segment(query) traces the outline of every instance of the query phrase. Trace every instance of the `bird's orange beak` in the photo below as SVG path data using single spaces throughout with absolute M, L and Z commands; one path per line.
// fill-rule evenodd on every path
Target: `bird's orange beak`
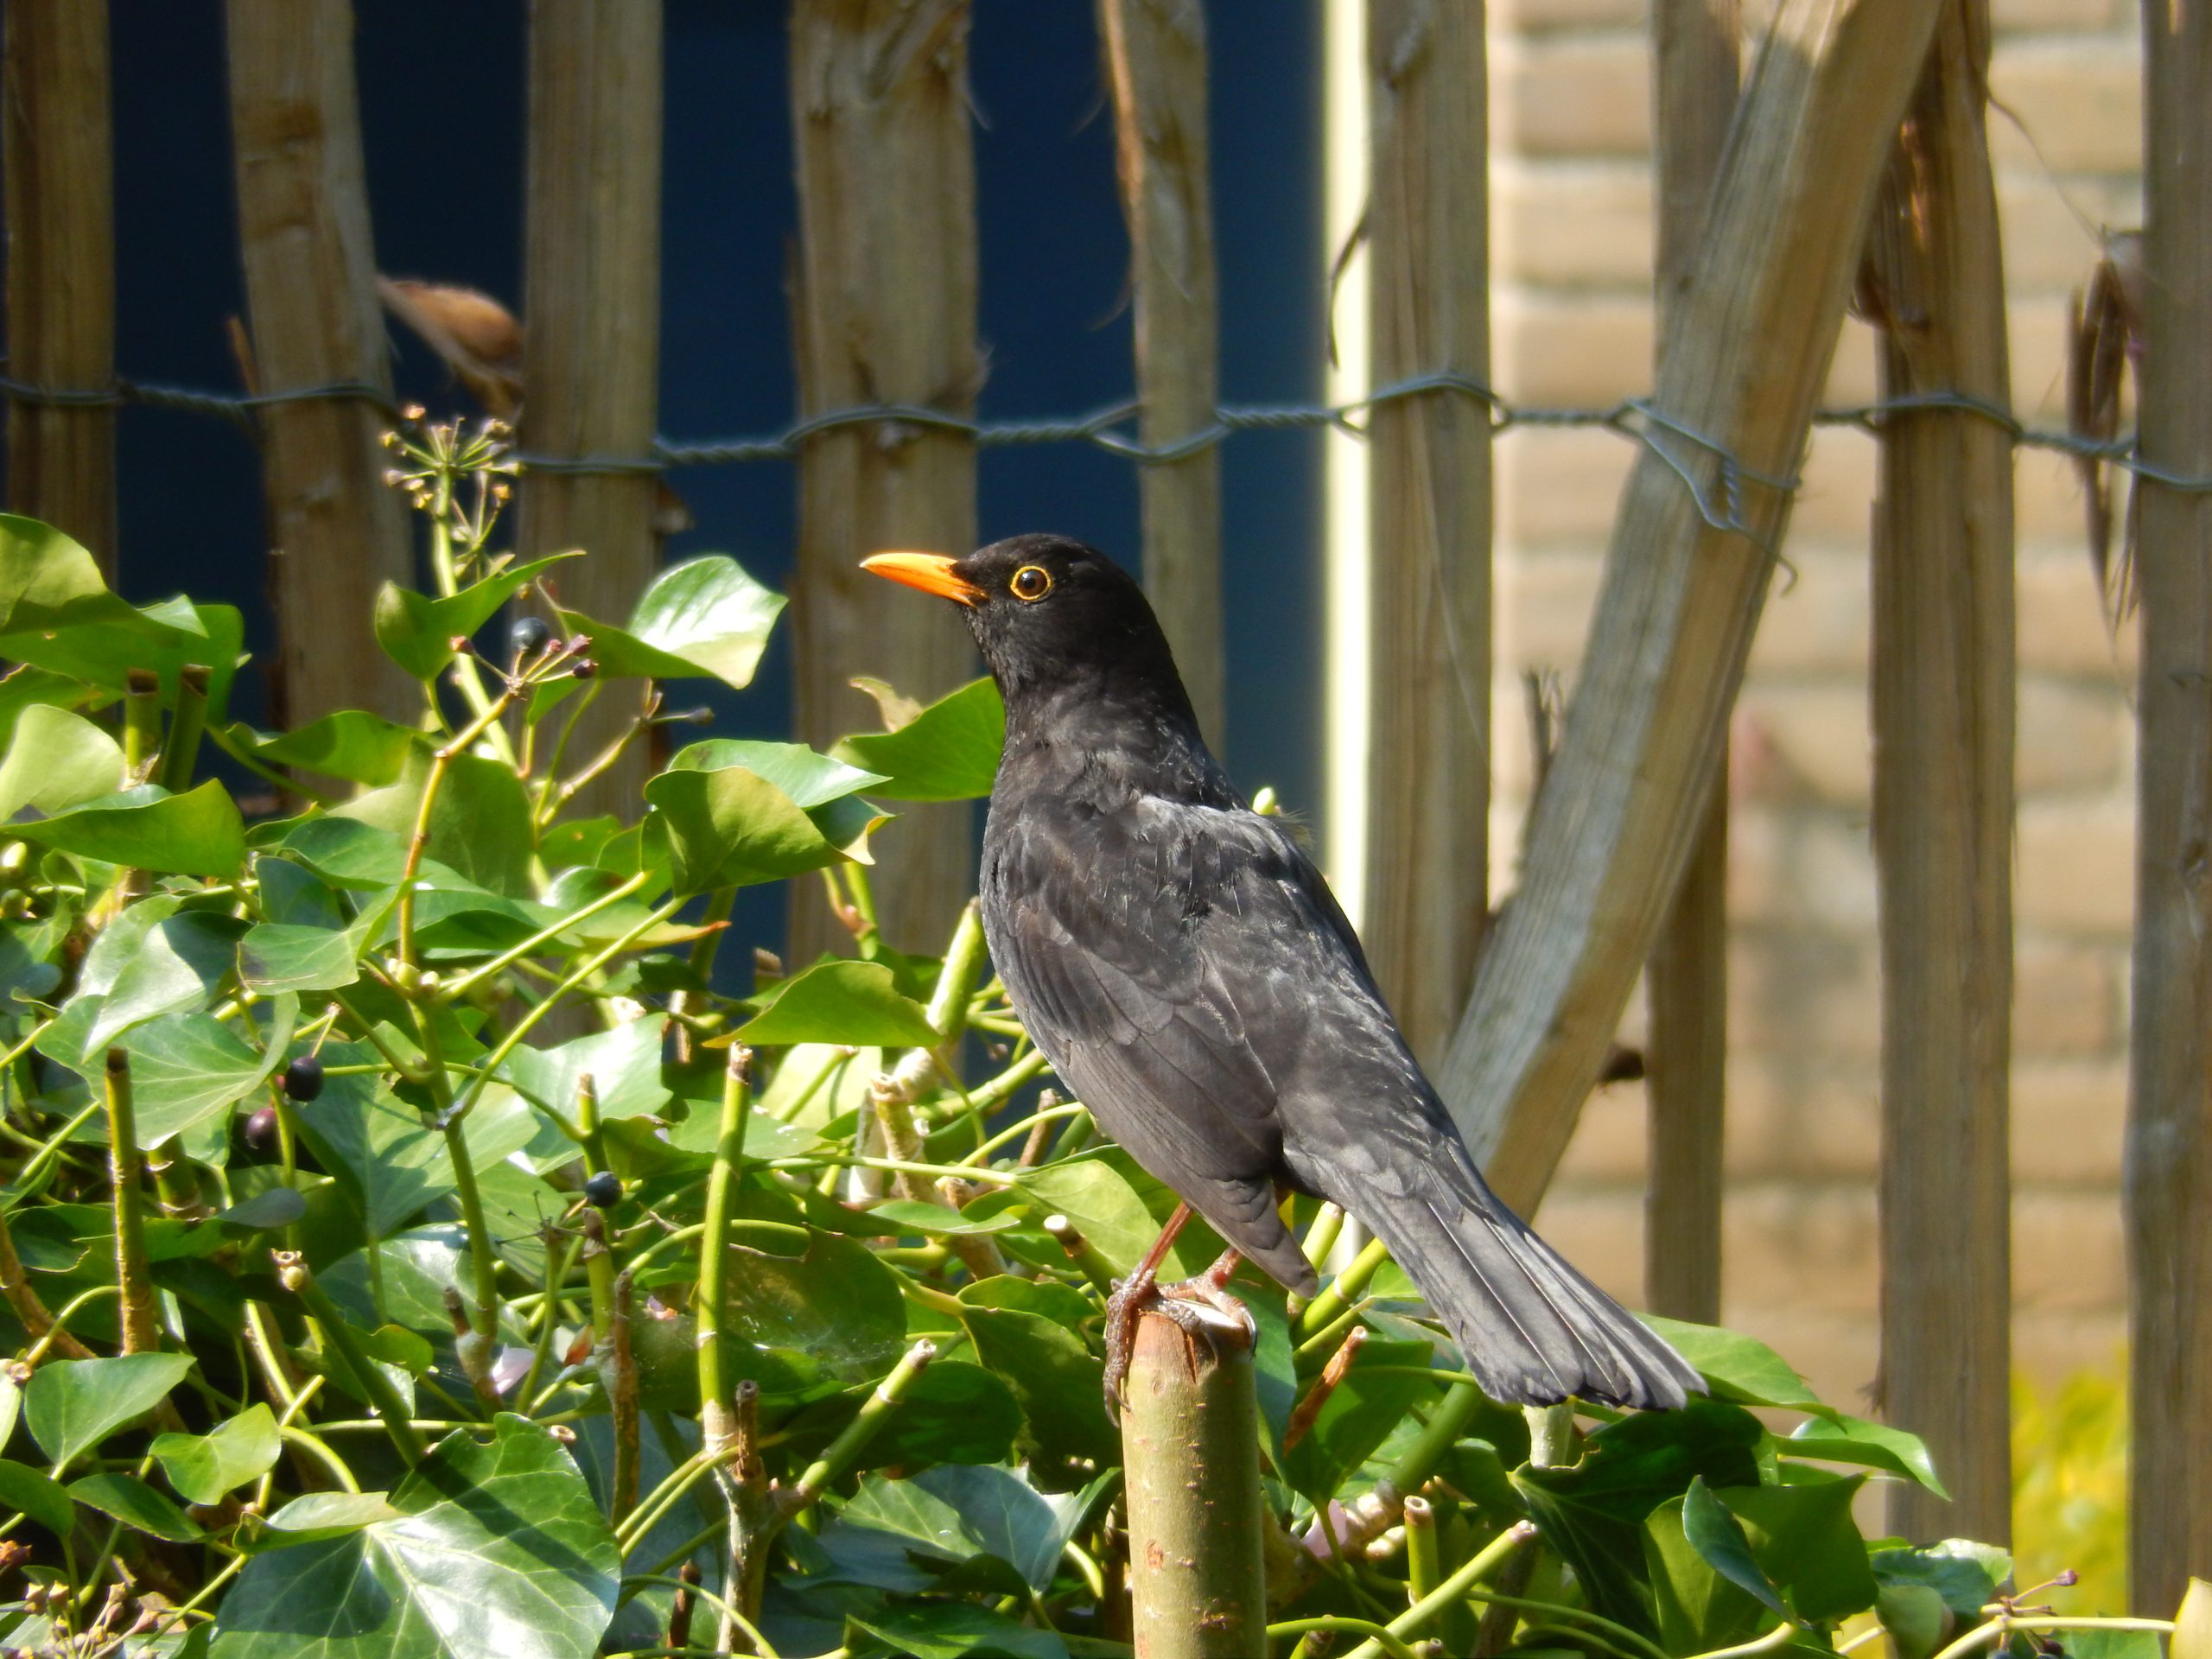
M 863 569 L 926 593 L 950 600 L 970 607 L 982 601 L 984 591 L 956 574 L 954 559 L 944 556 L 915 552 L 899 551 L 877 554 L 861 561 Z

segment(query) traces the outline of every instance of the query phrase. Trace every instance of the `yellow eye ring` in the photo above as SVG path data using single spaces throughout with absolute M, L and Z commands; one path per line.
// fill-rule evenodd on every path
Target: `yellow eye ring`
M 1040 565 L 1030 564 L 1016 569 L 1009 582 L 1009 591 L 1018 599 L 1033 603 L 1044 598 L 1052 588 L 1053 580 L 1050 573 Z

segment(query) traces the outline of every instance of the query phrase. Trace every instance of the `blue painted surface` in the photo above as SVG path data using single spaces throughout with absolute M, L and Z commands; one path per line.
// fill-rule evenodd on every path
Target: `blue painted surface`
M 1084 412 L 1128 396 L 1132 383 L 1125 233 L 1115 194 L 1111 124 L 1090 6 L 1069 0 L 977 0 L 971 41 L 982 264 L 981 329 L 992 367 L 981 406 L 988 418 Z M 790 420 L 793 391 L 783 281 L 794 219 L 782 0 L 668 0 L 667 127 L 663 248 L 662 431 L 679 440 L 761 434 Z M 356 0 L 362 114 L 379 266 L 391 274 L 465 283 L 513 301 L 520 289 L 524 6 Z M 137 378 L 225 389 L 238 385 L 223 321 L 242 309 L 219 0 L 114 0 L 121 365 Z M 1211 9 L 1216 199 L 1224 309 L 1222 389 L 1232 402 L 1312 400 L 1322 384 L 1324 271 L 1319 249 L 1318 32 L 1311 8 L 1268 0 L 1223 0 Z M 1226 758 L 1247 787 L 1267 782 L 1317 816 L 1320 803 L 1320 440 L 1307 433 L 1240 435 L 1224 452 L 1230 701 Z M 141 600 L 182 588 L 244 607 L 256 650 L 269 641 L 256 459 L 244 434 L 201 416 L 130 409 L 121 422 L 123 587 Z M 1068 531 L 1135 558 L 1138 485 L 1128 463 L 1084 447 L 988 451 L 982 462 L 981 518 L 985 538 L 1038 528 Z M 796 486 L 788 466 L 768 463 L 675 474 L 698 524 L 675 551 L 727 550 L 778 585 L 790 569 Z M 723 730 L 780 736 L 789 722 L 789 662 L 779 642 L 748 693 L 712 696 Z M 442 368 L 412 341 L 397 339 L 400 392 L 435 410 L 460 406 Z M 741 920 L 753 938 L 778 931 L 765 894 Z M 239 712 L 257 716 L 262 690 L 249 676 Z

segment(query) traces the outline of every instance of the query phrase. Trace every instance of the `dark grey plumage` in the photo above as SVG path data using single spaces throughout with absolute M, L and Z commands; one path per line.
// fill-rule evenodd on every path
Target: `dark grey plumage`
M 1486 1393 L 1508 1402 L 1545 1403 L 1575 1395 L 1630 1406 L 1679 1406 L 1700 1378 L 1672 1350 L 1567 1264 L 1491 1194 L 1377 991 L 1357 938 L 1315 867 L 1283 823 L 1249 811 L 1203 743 L 1166 642 L 1139 588 L 1102 555 L 1065 538 L 1029 535 L 996 543 L 951 565 L 975 636 L 1007 704 L 1007 742 L 984 834 L 981 899 L 992 957 L 1028 1030 L 1067 1084 L 1139 1163 L 1176 1190 L 1236 1249 L 1293 1290 L 1313 1291 L 1316 1277 L 1274 1207 L 1277 1182 L 1338 1202 L 1382 1236 L 1456 1338 Z

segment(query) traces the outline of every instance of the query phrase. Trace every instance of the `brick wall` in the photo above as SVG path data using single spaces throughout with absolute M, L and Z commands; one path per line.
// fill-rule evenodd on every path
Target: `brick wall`
M 1863 435 L 1830 430 L 1816 437 L 1786 550 L 1790 564 L 1769 601 L 1734 728 L 1726 1321 L 1774 1342 L 1839 1404 L 1856 1402 L 1876 1372 L 1877 951 L 1869 814 L 1867 527 L 1874 452 Z M 2080 495 L 2065 465 L 2024 452 L 2018 472 L 2020 678 L 2013 1145 L 2017 1357 L 2044 1377 L 2113 1364 L 2123 1333 L 2123 1255 L 2118 1204 L 2131 878 L 2131 732 L 2125 672 L 2105 633 L 2082 543 Z M 1515 401 L 1600 405 L 1648 386 L 1651 343 L 1647 0 L 1493 0 L 1495 353 L 1499 384 Z M 2133 226 L 2140 213 L 2138 22 L 2132 0 L 1997 0 L 1993 92 L 2020 124 L 1992 113 L 2009 282 L 2016 410 L 2038 424 L 2062 422 L 2065 302 L 2096 257 L 2090 225 Z M 1497 878 L 1510 885 L 1529 772 L 1518 673 L 1527 666 L 1574 671 L 1629 445 L 1608 432 L 1535 430 L 1500 442 Z M 1645 1106 L 1640 1089 L 1618 1085 L 1593 1099 L 1542 1215 L 1546 1230 L 1615 1291 L 1640 1297 Z M 1872 339 L 1853 322 L 1836 357 L 1830 402 L 1874 397 Z

